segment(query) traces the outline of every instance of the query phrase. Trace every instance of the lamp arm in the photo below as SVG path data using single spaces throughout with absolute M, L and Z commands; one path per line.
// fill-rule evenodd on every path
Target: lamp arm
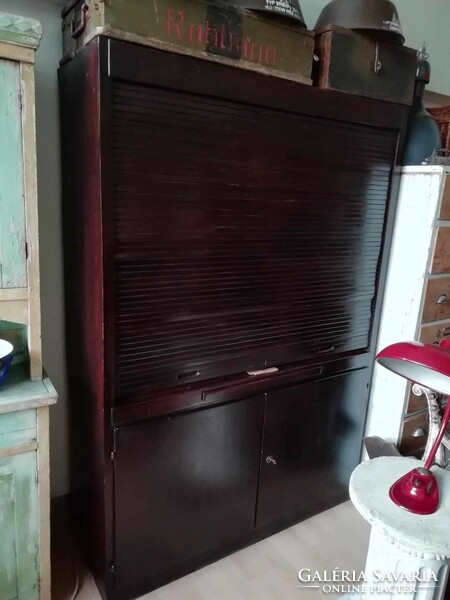
M 450 401 L 448 401 L 445 410 L 442 420 L 441 427 L 428 456 L 425 463 L 424 468 L 429 470 L 433 462 L 436 453 L 439 448 L 450 418 Z
M 441 418 L 441 412 L 437 394 L 428 388 L 425 387 L 418 384 L 414 384 L 412 390 L 415 395 L 420 396 L 424 394 L 427 400 L 429 415 L 429 428 L 428 437 L 422 460 L 426 461 L 431 451 L 437 436 L 438 436 L 442 419 Z M 439 446 L 435 456 L 434 462 L 443 468 L 445 460 L 443 447 Z

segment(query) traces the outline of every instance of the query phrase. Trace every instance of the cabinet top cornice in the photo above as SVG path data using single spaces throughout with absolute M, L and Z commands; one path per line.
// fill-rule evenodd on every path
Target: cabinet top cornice
M 35 49 L 38 47 L 42 36 L 42 26 L 39 20 L 11 14 L 0 11 L 0 41 L 13 43 L 22 46 Z

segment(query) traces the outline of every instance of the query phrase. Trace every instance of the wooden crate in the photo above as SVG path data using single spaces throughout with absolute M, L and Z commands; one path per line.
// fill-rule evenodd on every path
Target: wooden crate
M 313 76 L 314 85 L 326 89 L 336 90 L 352 94 L 408 105 L 412 104 L 415 81 L 416 63 L 416 50 L 387 43 L 376 42 L 371 38 L 337 26 L 330 26 L 316 32 L 316 41 L 315 52 L 319 59 L 314 65 Z
M 284 24 L 222 3 L 211 3 L 200 0 L 163 0 L 157 4 L 151 0 L 111 0 L 107 3 L 94 0 L 74 0 L 63 10 L 63 41 L 65 60 L 86 44 L 94 37 L 101 34 L 166 50 L 195 56 L 242 68 L 290 79 L 310 85 L 314 46 L 314 34 L 305 29 Z

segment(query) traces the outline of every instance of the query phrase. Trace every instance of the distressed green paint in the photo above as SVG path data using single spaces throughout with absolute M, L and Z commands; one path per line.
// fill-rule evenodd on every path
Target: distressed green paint
M 27 286 L 25 247 L 25 222 L 23 154 L 20 93 L 21 89 L 19 63 L 6 60 L 0 60 L 0 288 L 22 288 Z
M 30 409 L 10 413 L 0 414 L 0 435 L 6 434 L 6 433 L 31 429 L 36 428 L 36 412 L 34 409 Z
M 1 414 L 0 415 L 0 450 L 32 443 L 37 440 L 36 411 L 33 409 Z
M 37 486 L 35 475 L 37 464 L 36 451 L 7 458 L 0 459 L 0 600 L 39 600 L 39 561 L 38 557 L 39 537 L 38 502 Z M 10 560 L 13 555 L 14 561 Z
M 0 475 L 0 581 L 0 587 L 1 597 L 7 600 L 12 600 L 18 597 L 17 549 L 16 544 L 15 519 L 15 480 L 13 472 Z

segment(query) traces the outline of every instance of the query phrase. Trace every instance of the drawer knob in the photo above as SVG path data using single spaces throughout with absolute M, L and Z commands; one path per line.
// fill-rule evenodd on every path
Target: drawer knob
M 446 294 L 442 294 L 437 298 L 436 303 L 437 304 L 447 304 L 449 301 L 448 297 Z
M 276 466 L 277 464 L 277 463 L 274 457 L 270 456 L 267 456 L 266 461 L 267 464 L 272 464 Z
M 419 427 L 412 433 L 412 437 L 416 438 L 425 436 L 426 435 L 426 431 L 421 427 Z

